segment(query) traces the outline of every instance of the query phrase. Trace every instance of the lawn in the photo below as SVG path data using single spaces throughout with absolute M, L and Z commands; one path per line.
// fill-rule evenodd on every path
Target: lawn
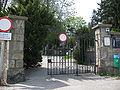
M 71 55 L 68 55 L 64 56 L 64 59 L 72 59 L 73 57 L 72 53 Z

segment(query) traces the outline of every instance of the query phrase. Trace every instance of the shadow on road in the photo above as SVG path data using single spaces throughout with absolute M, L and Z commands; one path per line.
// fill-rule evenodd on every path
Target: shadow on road
M 15 87 L 18 87 L 22 89 L 23 90 L 29 89 L 30 90 L 51 90 L 63 87 L 66 87 L 74 84 L 75 85 L 79 85 L 83 82 L 85 82 L 91 80 L 95 81 L 98 80 L 103 79 L 105 78 L 101 77 L 91 74 L 83 74 L 78 76 L 72 75 L 57 75 L 51 76 L 47 75 L 47 68 L 43 67 L 39 67 L 41 68 L 33 68 L 27 71 L 27 75 L 26 73 L 27 77 L 25 78 L 27 78 L 26 82 L 23 82 L 15 85 Z

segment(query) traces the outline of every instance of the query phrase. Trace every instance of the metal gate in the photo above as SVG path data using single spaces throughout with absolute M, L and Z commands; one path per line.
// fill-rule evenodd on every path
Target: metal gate
M 73 41 L 70 41 L 70 40 L 68 35 L 68 40 L 66 42 L 62 42 L 56 41 L 56 43 L 59 42 L 59 45 L 58 46 L 54 46 L 54 48 L 46 49 L 45 52 L 47 56 L 48 54 L 47 59 L 48 60 L 47 67 L 48 65 L 47 71 L 48 75 L 52 75 L 69 74 L 75 74 L 79 75 L 77 74 L 90 73 L 95 73 L 96 71 L 96 61 L 95 56 L 96 58 L 95 51 L 95 43 L 94 34 L 88 33 L 87 34 L 83 34 L 82 36 L 79 35 L 76 37 L 73 36 Z

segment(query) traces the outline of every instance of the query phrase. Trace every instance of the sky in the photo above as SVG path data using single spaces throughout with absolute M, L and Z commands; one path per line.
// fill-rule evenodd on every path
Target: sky
M 75 3 L 73 7 L 75 8 L 75 12 L 76 12 L 75 16 L 79 16 L 83 17 L 83 18 L 87 23 L 90 22 L 92 14 L 93 9 L 97 9 L 99 6 L 96 4 L 98 3 L 102 0 L 74 0 Z M 12 0 L 8 0 L 9 2 Z M 71 1 L 72 0 L 70 0 L 70 1 Z
M 97 9 L 99 6 L 96 4 L 98 3 L 102 0 L 74 0 L 75 4 L 74 7 L 76 12 L 75 16 L 79 16 L 83 17 L 83 18 L 87 23 L 90 22 L 92 14 L 93 9 Z

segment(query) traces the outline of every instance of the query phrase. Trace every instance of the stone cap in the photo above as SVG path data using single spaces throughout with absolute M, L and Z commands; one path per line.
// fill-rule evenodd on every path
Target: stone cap
M 103 28 L 108 28 L 112 27 L 112 24 L 97 24 L 96 26 L 92 27 L 92 29 L 102 28 L 105 27 Z
M 12 19 L 25 20 L 25 21 L 28 20 L 28 17 L 22 16 L 10 15 L 7 16 Z

